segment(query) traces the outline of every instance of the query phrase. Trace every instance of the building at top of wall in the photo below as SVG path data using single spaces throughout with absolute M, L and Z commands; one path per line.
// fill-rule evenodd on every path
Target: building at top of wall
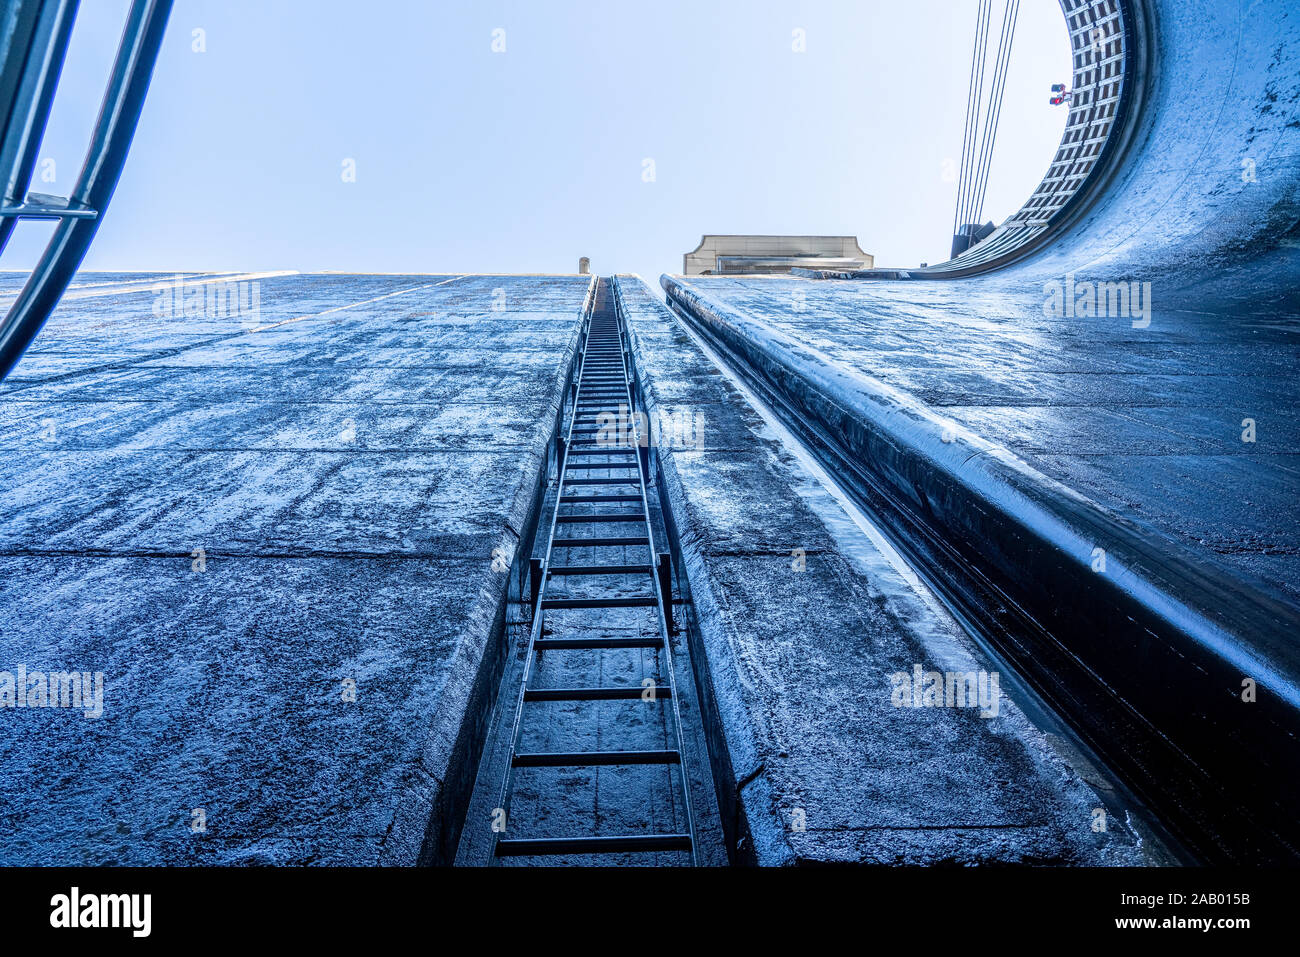
M 705 235 L 695 250 L 684 255 L 683 273 L 688 276 L 704 275 L 789 274 L 793 268 L 866 269 L 874 267 L 874 257 L 861 250 L 856 237 L 836 236 L 781 236 Z

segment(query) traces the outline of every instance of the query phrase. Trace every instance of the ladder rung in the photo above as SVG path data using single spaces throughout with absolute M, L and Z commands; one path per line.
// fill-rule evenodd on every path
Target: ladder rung
M 516 767 L 566 767 L 680 764 L 680 753 L 674 749 L 654 751 L 574 752 L 515 754 L 511 763 Z
M 556 522 L 563 524 L 572 524 L 593 523 L 597 524 L 627 522 L 641 522 L 646 520 L 643 513 L 608 514 L 584 515 L 564 515 L 556 517 Z
M 560 566 L 552 567 L 549 571 L 550 575 L 559 577 L 570 576 L 617 575 L 630 574 L 648 574 L 653 570 L 652 566 L 645 564 L 612 564 L 608 565 L 580 566 Z
M 562 495 L 559 500 L 559 504 L 607 503 L 632 502 L 641 502 L 641 496 L 630 494 L 626 495 L 590 495 L 582 496 Z
M 634 701 L 648 690 L 639 686 L 624 688 L 529 688 L 524 694 L 524 701 Z M 672 689 L 667 685 L 654 685 L 655 701 L 672 697 Z
M 543 610 L 570 609 L 615 608 L 650 607 L 657 605 L 657 599 L 653 597 L 638 597 L 582 598 L 567 598 L 545 599 L 541 602 Z
M 605 538 L 558 538 L 553 540 L 553 547 L 560 548 L 603 547 L 626 546 L 647 546 L 651 543 L 648 537 L 609 537 Z
M 639 475 L 623 478 L 600 478 L 596 477 L 578 478 L 564 478 L 564 485 L 639 485 Z
M 571 854 L 598 854 L 646 851 L 691 851 L 691 838 L 686 834 L 622 836 L 573 838 L 519 839 L 498 839 L 495 852 L 497 856 L 533 856 Z
M 0 216 L 7 218 L 38 219 L 56 219 L 73 218 L 96 219 L 99 211 L 81 204 L 72 202 L 69 198 L 47 194 L 28 192 L 24 202 L 10 205 L 0 205 Z
M 627 447 L 599 448 L 585 448 L 589 444 L 602 445 L 601 440 L 581 440 L 579 441 L 571 442 L 569 451 L 570 455 L 593 456 L 597 455 L 620 456 L 633 456 L 637 454 L 634 446 L 628 451 Z
M 586 470 L 590 471 L 606 469 L 611 470 L 634 470 L 638 469 L 638 465 L 634 459 L 633 461 L 626 463 L 602 463 L 570 462 L 565 462 L 565 470 Z
M 662 638 L 654 637 L 645 638 L 578 638 L 568 639 L 540 638 L 535 640 L 533 644 L 534 649 L 539 651 L 550 650 L 615 649 L 639 649 L 643 648 L 656 649 L 661 648 L 663 644 Z

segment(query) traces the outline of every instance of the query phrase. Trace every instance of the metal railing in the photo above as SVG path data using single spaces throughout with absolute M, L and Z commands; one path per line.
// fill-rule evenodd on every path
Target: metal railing
M 67 198 L 28 192 L 39 146 L 44 133 L 78 7 L 78 0 L 10 0 L 0 16 L 0 128 L 0 176 L 4 191 L 0 199 L 0 253 L 19 219 L 56 220 L 57 226 L 36 266 L 0 324 L 0 382 L 8 375 L 49 317 L 82 262 L 117 186 L 145 99 L 173 0 L 133 0 L 90 144 L 74 188 Z

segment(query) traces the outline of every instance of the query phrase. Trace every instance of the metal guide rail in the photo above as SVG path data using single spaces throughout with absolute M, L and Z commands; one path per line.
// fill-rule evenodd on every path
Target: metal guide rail
M 607 281 L 601 278 L 583 336 L 567 425 L 557 437 L 558 488 L 542 558 L 530 558 L 529 578 L 533 615 L 521 685 L 516 701 L 493 841 L 493 858 L 655 852 L 671 853 L 699 863 L 670 637 L 674 630 L 671 565 L 666 545 L 657 544 L 648 501 L 648 436 L 635 415 L 626 336 Z M 631 768 L 660 765 L 670 777 L 672 830 L 643 833 L 608 833 L 596 814 L 590 821 L 567 818 L 569 832 L 536 836 L 525 822 L 512 820 L 511 804 L 523 776 L 533 769 Z M 549 704 L 616 701 L 622 708 L 656 708 L 668 746 L 651 749 L 593 749 L 574 712 L 541 713 Z M 542 655 L 639 649 L 651 653 L 640 657 L 641 674 L 610 684 L 599 665 L 582 687 L 543 687 L 536 680 Z M 653 610 L 654 633 L 623 634 L 613 619 L 631 609 Z M 570 732 L 574 743 L 566 749 L 538 750 L 525 742 L 543 725 L 551 741 Z M 602 790 L 642 786 L 633 774 L 600 784 Z M 556 584 L 576 582 L 593 584 L 578 598 Z

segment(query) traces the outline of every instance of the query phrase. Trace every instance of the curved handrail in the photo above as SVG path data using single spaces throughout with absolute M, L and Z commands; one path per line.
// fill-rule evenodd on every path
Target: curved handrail
M 17 0 L 4 25 L 5 35 L 0 44 L 4 59 L 4 80 L 0 88 L 0 103 L 5 104 L 3 137 L 0 141 L 0 169 L 3 207 L 8 208 L 22 203 L 28 189 L 78 7 L 78 0 Z M 20 216 L 0 216 L 0 254 L 4 249 Z
M 43 200 L 0 209 L 0 221 L 7 223 L 19 218 L 56 218 L 59 222 L 41 258 L 0 325 L 0 382 L 7 376 L 47 320 L 85 256 L 119 180 L 141 112 L 172 5 L 172 0 L 133 0 L 101 108 L 81 172 L 67 202 Z M 61 52 L 55 62 L 46 56 L 31 82 L 47 99 L 42 113 L 38 100 L 30 100 L 29 127 L 23 148 L 13 147 L 16 164 L 22 162 L 40 141 L 62 58 Z M 67 0 L 44 0 L 43 17 L 74 13 L 76 4 Z M 16 176 L 8 180 L 17 184 L 22 178 L 20 166 L 15 165 Z M 71 29 L 70 14 L 62 28 Z

